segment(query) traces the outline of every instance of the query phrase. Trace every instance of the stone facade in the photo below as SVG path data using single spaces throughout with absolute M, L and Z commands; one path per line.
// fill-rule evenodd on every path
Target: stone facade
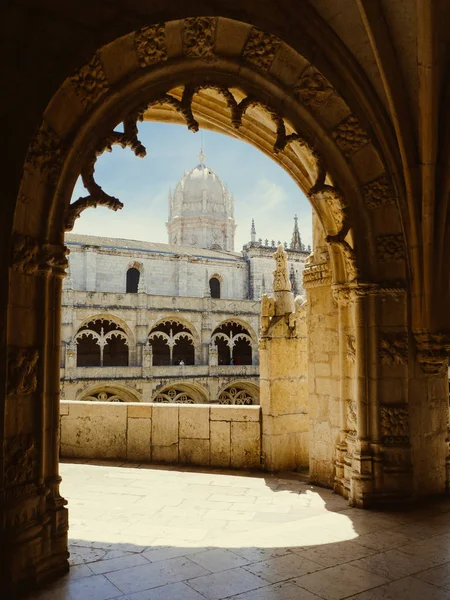
M 272 291 L 274 242 L 256 240 L 255 226 L 252 222 L 251 239 L 240 253 L 233 252 L 233 238 L 228 236 L 229 243 L 208 237 L 216 221 L 221 221 L 224 227 L 235 227 L 232 217 L 233 198 L 216 174 L 204 164 L 202 155 L 200 164 L 184 176 L 170 196 L 168 229 L 170 244 L 66 234 L 66 244 L 70 251 L 68 276 L 64 284 L 62 304 L 61 398 L 70 400 L 112 398 L 116 401 L 168 402 L 175 397 L 177 402 L 259 404 L 259 364 L 258 339 L 260 324 L 260 300 L 263 293 Z M 296 216 L 291 246 L 287 251 L 289 262 L 289 276 L 295 289 L 302 290 L 302 273 L 308 252 L 302 244 Z M 174 233 L 177 227 L 184 231 L 183 235 Z M 164 343 L 168 348 L 168 356 L 164 358 Z M 180 245 L 184 240 L 191 245 Z

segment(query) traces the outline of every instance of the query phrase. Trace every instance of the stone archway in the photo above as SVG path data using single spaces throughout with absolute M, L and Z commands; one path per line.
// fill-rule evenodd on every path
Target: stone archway
M 321 289 L 317 312 L 309 316 L 327 322 L 327 329 L 337 333 L 337 355 L 330 358 L 338 386 L 332 401 L 337 416 L 333 442 L 338 450 L 337 489 L 362 507 L 380 499 L 419 491 L 419 480 L 425 493 L 441 491 L 444 483 L 446 402 L 442 387 L 444 377 L 434 377 L 435 391 L 429 389 L 426 377 L 443 371 L 442 341 L 419 331 L 417 362 L 412 343 L 407 290 L 411 263 L 403 232 L 408 218 L 402 186 L 389 147 L 389 129 L 361 88 L 358 115 L 318 69 L 284 41 L 244 23 L 213 17 L 203 17 L 145 27 L 99 49 L 89 62 L 67 78 L 48 105 L 41 126 L 30 145 L 15 214 L 10 269 L 10 301 L 18 310 L 10 311 L 7 333 L 9 382 L 5 413 L 13 414 L 20 399 L 23 422 L 6 421 L 4 454 L 7 522 L 13 527 L 12 538 L 19 540 L 6 565 L 14 585 L 25 579 L 29 584 L 67 569 L 67 510 L 59 492 L 57 428 L 59 381 L 58 365 L 61 282 L 67 264 L 63 235 L 83 209 L 103 203 L 116 211 L 122 204 L 99 187 L 94 178 L 95 158 L 114 143 L 131 147 L 139 157 L 145 152 L 137 137 L 136 120 L 147 118 L 186 122 L 190 128 L 205 127 L 241 137 L 272 156 L 308 194 L 319 220 L 313 259 L 306 275 L 311 289 Z M 88 195 L 69 206 L 70 195 L 81 166 Z M 432 429 L 432 409 L 419 403 L 430 392 L 441 429 Z M 430 470 L 425 451 L 430 439 L 432 433 L 437 466 Z M 41 423 L 31 422 L 39 402 Z M 326 383 L 317 395 L 331 396 Z M 113 131 L 123 121 L 124 134 Z M 413 377 L 418 391 L 410 391 Z M 37 322 L 32 311 L 44 316 Z

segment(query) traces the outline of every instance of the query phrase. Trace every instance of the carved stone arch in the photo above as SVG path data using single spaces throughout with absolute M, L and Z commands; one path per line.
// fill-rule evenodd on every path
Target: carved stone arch
M 239 404 L 244 405 L 259 404 L 260 391 L 259 387 L 256 383 L 244 380 L 237 380 L 222 386 L 218 393 L 218 402 L 224 404 Z M 251 398 L 252 402 L 247 399 L 247 397 Z
M 213 327 L 213 331 L 215 331 L 225 324 L 230 323 L 235 323 L 247 330 L 252 340 L 252 343 L 257 344 L 259 336 L 258 335 L 248 321 L 245 320 L 238 317 L 233 317 L 222 320 Z
M 163 403 L 168 403 L 172 402 L 177 403 L 198 403 L 203 404 L 209 402 L 209 395 L 207 390 L 201 385 L 196 382 L 175 381 L 175 382 L 169 384 L 163 383 L 157 387 L 152 398 L 152 402 Z M 182 397 L 184 394 L 188 397 L 186 399 Z
M 183 121 L 194 131 L 200 126 L 224 132 L 231 131 L 273 157 L 307 193 L 328 235 L 336 235 L 336 226 L 330 227 L 329 209 L 323 206 L 321 191 L 336 188 L 347 204 L 350 227 L 354 227 L 354 245 L 359 267 L 366 279 L 377 279 L 378 264 L 375 240 L 382 225 L 369 217 L 362 190 L 378 177 L 388 180 L 381 158 L 372 140 L 373 130 L 366 130 L 344 100 L 320 72 L 281 40 L 249 26 L 240 46 L 225 57 L 221 50 L 225 28 L 219 17 L 178 23 L 184 44 L 176 65 L 167 58 L 170 52 L 163 34 L 154 38 L 153 33 L 164 31 L 165 25 L 152 26 L 114 41 L 107 53 L 100 49 L 92 61 L 67 80 L 63 86 L 74 91 L 58 99 L 77 117 L 61 122 L 53 112 L 51 104 L 39 133 L 30 148 L 28 163 L 47 181 L 49 177 L 56 182 L 64 164 L 65 180 L 60 182 L 58 196 L 65 207 L 66 224 L 88 205 L 105 204 L 116 210 L 122 207 L 120 202 L 102 190 L 94 180 L 95 157 L 113 144 L 131 147 L 139 157 L 146 153 L 137 137 L 136 119 Z M 70 206 L 67 189 L 71 189 L 76 175 L 67 163 L 72 155 L 63 141 L 75 134 L 74 145 L 81 145 L 86 170 L 84 178 L 90 195 Z M 204 31 L 205 54 L 193 56 L 187 31 Z M 125 53 L 129 58 L 123 62 L 129 66 L 110 81 L 108 75 L 114 65 L 109 65 L 109 57 Z M 295 75 L 288 80 L 283 72 L 277 70 L 276 56 L 290 57 Z M 242 29 L 242 24 L 227 20 L 226 35 Z M 402 235 L 399 217 L 390 221 L 397 235 Z M 124 121 L 124 134 L 112 130 L 118 121 Z M 43 147 L 47 150 L 44 163 L 36 157 Z M 76 98 L 81 100 L 83 111 L 73 111 Z M 121 114 L 121 101 L 127 98 L 127 112 Z M 52 215 L 61 223 L 62 211 L 57 209 Z M 236 75 L 236 66 L 243 63 L 247 68 Z M 84 83 L 89 75 L 94 81 L 89 88 Z M 218 111 L 211 110 L 211 92 L 216 106 Z M 170 67 L 170 84 L 165 72 Z M 360 166 L 370 164 L 369 172 Z M 244 121 L 245 129 L 239 130 Z
M 95 400 L 104 401 L 97 398 L 98 394 L 105 393 L 113 397 L 118 397 L 125 402 L 142 402 L 142 396 L 134 389 L 121 383 L 107 384 L 99 383 L 88 387 L 77 395 L 76 400 Z
M 105 320 L 113 322 L 125 332 L 127 336 L 128 340 L 128 345 L 130 348 L 134 346 L 135 342 L 135 337 L 131 329 L 127 323 L 121 318 L 114 314 L 107 313 L 101 312 L 103 313 L 97 313 L 85 318 L 79 325 L 77 329 L 77 334 L 81 328 L 85 326 L 90 322 L 98 320 Z
M 161 324 L 167 321 L 171 321 L 178 322 L 189 330 L 193 337 L 194 341 L 194 346 L 198 346 L 200 343 L 200 336 L 196 328 L 192 322 L 182 316 L 169 314 L 165 316 L 158 319 L 150 325 L 148 332 L 147 338 L 153 330 Z

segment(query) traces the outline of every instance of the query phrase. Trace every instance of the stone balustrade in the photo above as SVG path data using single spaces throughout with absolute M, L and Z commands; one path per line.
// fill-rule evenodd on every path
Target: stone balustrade
M 242 469 L 251 468 L 260 468 L 261 439 L 260 406 L 190 405 L 143 403 L 119 403 L 72 401 L 61 401 L 60 414 L 60 456 L 66 458 L 106 459 L 129 460 L 150 463 L 178 464 Z
M 259 377 L 259 365 L 221 365 L 217 366 L 201 365 L 186 365 L 182 366 L 178 365 L 169 366 L 153 366 L 149 367 L 133 366 L 102 367 L 98 366 L 94 367 L 75 367 L 74 369 L 62 368 L 60 370 L 61 379 L 69 379 L 73 380 L 78 379 L 122 379 L 139 378 L 149 376 L 157 378 L 184 377 L 189 377 L 228 376 L 236 378 L 239 377 Z

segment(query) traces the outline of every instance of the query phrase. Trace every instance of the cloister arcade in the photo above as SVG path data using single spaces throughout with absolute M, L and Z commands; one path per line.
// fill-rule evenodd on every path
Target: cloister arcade
M 139 141 L 137 122 L 144 119 L 185 123 L 193 132 L 203 127 L 233 135 L 258 147 L 285 168 L 308 196 L 315 212 L 314 249 L 304 280 L 308 298 L 310 434 L 310 454 L 318 466 L 312 477 L 361 507 L 440 494 L 448 488 L 448 400 L 447 353 L 450 346 L 448 255 L 450 240 L 449 220 L 448 111 L 443 110 L 448 96 L 448 2 L 347 2 L 337 17 L 334 2 L 276 3 L 190 1 L 186 3 L 149 4 L 138 9 L 85 10 L 85 6 L 50 6 L 27 13 L 26 5 L 9 14 L 17 25 L 7 32 L 11 55 L 4 60 L 12 94 L 6 94 L 5 136 L 12 141 L 4 163 L 2 237 L 0 378 L 3 390 L 2 431 L 2 589 L 10 597 L 67 571 L 68 508 L 61 494 L 58 462 L 59 368 L 62 281 L 67 264 L 64 235 L 85 208 L 101 205 L 120 210 L 122 204 L 95 181 L 95 158 L 115 144 L 131 148 L 139 158 L 147 152 Z M 71 192 L 81 171 L 88 195 L 70 204 Z M 20 79 L 12 57 L 21 56 Z M 296 357 L 279 357 L 292 369 Z

